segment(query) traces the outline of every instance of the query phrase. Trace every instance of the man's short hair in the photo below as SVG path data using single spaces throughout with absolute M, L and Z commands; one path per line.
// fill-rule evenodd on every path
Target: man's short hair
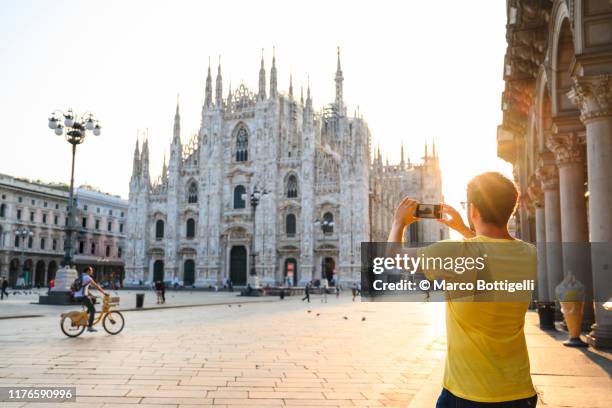
M 517 188 L 514 182 L 498 172 L 487 172 L 474 177 L 468 184 L 467 189 L 467 199 L 468 203 L 472 203 L 478 210 L 484 222 L 493 224 L 499 227 L 506 226 L 517 205 L 519 193 Z

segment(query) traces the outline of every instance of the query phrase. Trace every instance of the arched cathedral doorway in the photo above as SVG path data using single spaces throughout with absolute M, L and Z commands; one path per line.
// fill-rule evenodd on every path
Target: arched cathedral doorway
M 285 260 L 284 273 L 284 279 L 285 277 L 284 283 L 285 283 L 291 286 L 295 286 L 298 282 L 297 275 L 297 262 L 295 258 L 288 258 Z
M 194 284 L 195 280 L 195 264 L 194 260 L 190 259 L 184 261 L 184 269 L 183 282 L 184 286 L 191 286 Z
M 323 259 L 323 272 L 322 277 L 327 279 L 328 282 L 331 286 L 333 283 L 334 274 L 335 268 L 335 263 L 334 259 L 330 257 L 327 257 Z
M 156 260 L 153 265 L 153 281 L 157 282 L 158 281 L 163 281 L 164 279 L 164 264 L 163 260 Z
M 234 285 L 241 286 L 246 285 L 247 281 L 247 249 L 243 246 L 232 246 L 230 253 L 230 279 Z

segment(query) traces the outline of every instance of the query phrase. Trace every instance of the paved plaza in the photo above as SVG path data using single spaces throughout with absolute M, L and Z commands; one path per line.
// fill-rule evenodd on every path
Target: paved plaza
M 119 296 L 121 300 L 120 310 L 134 310 L 136 306 L 136 294 L 144 293 L 144 309 L 170 308 L 179 307 L 252 302 L 270 302 L 278 298 L 270 297 L 239 297 L 239 291 L 230 292 L 196 291 L 187 289 L 171 290 L 166 290 L 166 304 L 156 304 L 157 299 L 155 291 L 148 289 L 143 290 L 106 290 L 112 296 Z M 57 316 L 62 312 L 74 310 L 76 306 L 51 306 L 38 304 L 39 294 L 47 295 L 47 289 L 20 291 L 11 290 L 9 296 L 0 302 L 0 318 L 14 318 L 22 316 Z
M 102 331 L 72 339 L 66 338 L 59 329 L 59 314 L 64 307 L 48 307 L 42 317 L 0 320 L 0 386 L 77 385 L 77 402 L 63 406 L 109 407 L 135 405 L 157 407 L 223 406 L 228 407 L 350 407 L 432 407 L 438 393 L 445 347 L 444 305 L 440 303 L 353 303 L 346 292 L 338 299 L 330 295 L 327 304 L 315 296 L 309 305 L 297 298 L 240 298 L 234 294 L 194 292 L 175 295 L 176 304 L 209 304 L 204 306 L 126 312 L 126 329 L 115 337 Z M 526 324 L 534 381 L 540 394 L 540 407 L 610 407 L 612 402 L 611 353 L 568 349 L 560 345 L 564 335 L 552 336 L 536 328 L 537 315 L 530 313 Z M 43 407 L 42 403 L 12 404 L 3 405 Z M 42 307 L 24 304 L 22 309 Z

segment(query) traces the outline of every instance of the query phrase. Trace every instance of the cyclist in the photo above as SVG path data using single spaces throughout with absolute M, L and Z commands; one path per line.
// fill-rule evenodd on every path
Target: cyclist
M 88 327 L 86 331 L 92 332 L 96 332 L 97 330 L 93 328 L 93 322 L 95 313 L 95 309 L 93 300 L 89 293 L 89 286 L 92 285 L 105 296 L 107 295 L 100 285 L 92 278 L 93 272 L 93 268 L 90 266 L 88 266 L 81 276 L 81 286 L 79 290 L 75 292 L 74 297 L 82 303 L 87 309 L 89 313 Z

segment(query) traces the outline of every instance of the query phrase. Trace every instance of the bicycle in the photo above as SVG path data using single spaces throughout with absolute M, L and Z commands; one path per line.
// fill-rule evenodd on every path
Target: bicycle
M 121 312 L 114 310 L 110 310 L 115 306 L 119 306 L 120 297 L 110 297 L 107 293 L 103 298 L 102 309 L 94 314 L 93 326 L 101 322 L 104 329 L 107 333 L 114 335 L 118 334 L 124 329 L 125 320 Z M 61 319 L 60 326 L 63 333 L 69 337 L 77 337 L 83 333 L 88 325 L 89 313 L 83 304 L 83 311 L 73 311 L 61 314 Z

